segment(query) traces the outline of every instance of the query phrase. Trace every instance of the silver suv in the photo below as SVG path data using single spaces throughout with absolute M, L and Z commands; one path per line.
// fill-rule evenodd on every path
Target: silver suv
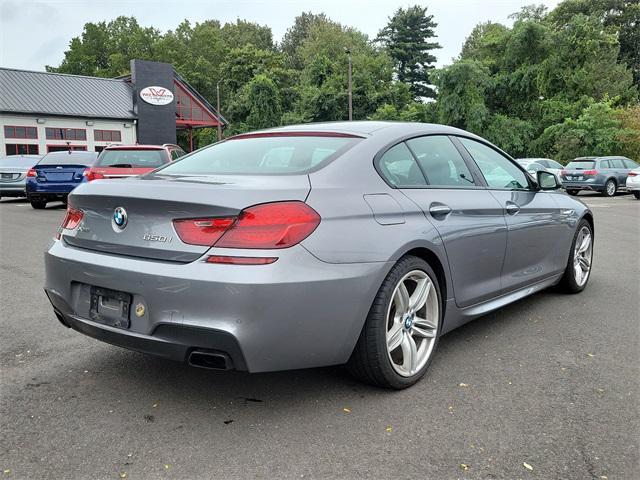
M 588 190 L 600 192 L 603 196 L 613 197 L 619 189 L 625 189 L 627 177 L 630 171 L 639 167 L 637 163 L 625 157 L 619 156 L 604 156 L 602 157 L 583 157 L 577 158 L 568 164 L 561 172 L 561 180 L 569 195 L 577 195 L 580 190 Z

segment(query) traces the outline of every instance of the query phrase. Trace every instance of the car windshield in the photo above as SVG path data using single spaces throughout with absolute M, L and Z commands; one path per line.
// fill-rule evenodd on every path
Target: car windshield
M 121 149 L 116 149 L 112 150 L 103 150 L 96 163 L 96 166 L 101 167 L 128 168 L 157 168 L 168 162 L 166 156 L 163 150 L 159 149 L 133 149 L 129 150 Z
M 97 154 L 93 152 L 55 152 L 45 155 L 43 158 L 38 164 L 38 166 L 57 165 L 79 165 L 92 166 L 97 157 Z
M 160 170 L 158 173 L 171 175 L 254 174 L 260 175 L 305 173 L 340 155 L 360 140 L 361 138 L 341 135 L 331 136 L 277 135 L 239 136 L 200 150 L 177 161 Z
M 595 166 L 595 161 L 589 160 L 585 160 L 577 161 L 579 160 L 575 160 L 571 162 L 564 168 L 568 169 L 583 170 L 589 169 L 593 169 Z

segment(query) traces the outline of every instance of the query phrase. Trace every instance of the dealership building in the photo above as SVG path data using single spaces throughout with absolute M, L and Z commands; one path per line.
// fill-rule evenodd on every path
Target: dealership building
M 51 151 L 68 150 L 100 151 L 106 146 L 113 144 L 155 144 L 176 143 L 176 130 L 187 129 L 192 148 L 192 133 L 195 128 L 226 126 L 226 121 L 209 103 L 176 72 L 170 64 L 137 60 L 131 60 L 131 75 L 113 79 L 0 68 L 0 155 L 33 154 L 43 155 Z

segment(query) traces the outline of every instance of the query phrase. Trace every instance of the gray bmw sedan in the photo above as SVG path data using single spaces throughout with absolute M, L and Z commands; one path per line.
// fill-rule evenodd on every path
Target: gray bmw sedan
M 414 384 L 426 373 L 441 335 L 477 317 L 553 285 L 573 294 L 584 290 L 591 272 L 594 232 L 593 215 L 585 205 L 561 192 L 555 175 L 542 171 L 534 178 L 501 150 L 471 133 L 440 125 L 382 122 L 343 122 L 299 125 L 239 135 L 201 149 L 140 178 L 91 182 L 77 187 L 69 197 L 66 217 L 45 255 L 47 295 L 61 324 L 111 344 L 208 368 L 257 372 L 345 364 L 362 381 L 397 390 Z

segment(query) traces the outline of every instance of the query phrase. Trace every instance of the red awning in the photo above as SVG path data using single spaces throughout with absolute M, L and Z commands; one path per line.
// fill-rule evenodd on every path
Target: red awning
M 209 109 L 197 98 L 189 91 L 189 89 L 178 80 L 174 80 L 176 103 L 176 127 L 181 128 L 216 127 L 221 123 L 215 114 Z

